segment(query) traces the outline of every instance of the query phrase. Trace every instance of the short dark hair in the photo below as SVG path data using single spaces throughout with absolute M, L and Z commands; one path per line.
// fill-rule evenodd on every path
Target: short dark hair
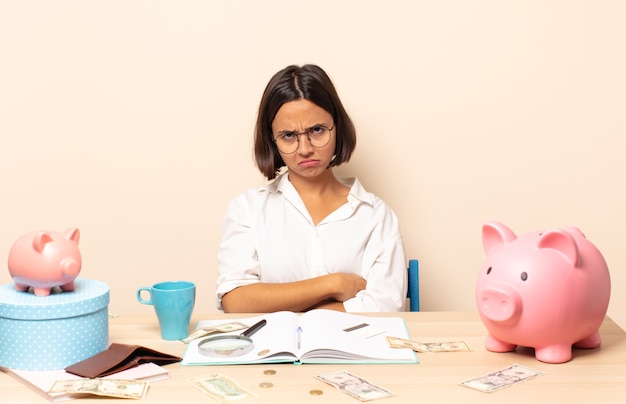
M 276 73 L 270 80 L 265 89 L 260 103 L 255 130 L 254 145 L 255 161 L 262 174 L 269 180 L 275 179 L 279 171 L 285 165 L 273 140 L 272 123 L 278 111 L 283 104 L 294 100 L 305 99 L 312 102 L 329 113 L 333 117 L 336 130 L 336 143 L 335 156 L 329 166 L 337 166 L 349 160 L 356 145 L 356 132 L 352 121 L 345 110 L 333 84 L 328 75 L 319 66 L 309 64 L 301 66 L 291 65 Z

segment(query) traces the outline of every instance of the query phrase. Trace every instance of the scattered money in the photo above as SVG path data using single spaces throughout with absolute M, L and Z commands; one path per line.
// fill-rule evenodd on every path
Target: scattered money
M 222 374 L 216 373 L 200 376 L 187 379 L 191 384 L 205 392 L 218 401 L 222 403 L 228 403 L 248 399 L 256 398 L 257 396 L 241 387 L 239 384 L 232 379 Z
M 318 379 L 334 387 L 338 390 L 362 401 L 367 401 L 389 397 L 393 396 L 394 394 L 387 390 L 373 384 L 364 379 L 354 375 L 347 371 L 340 371 L 314 376 Z
M 148 382 L 139 380 L 103 379 L 96 378 L 94 379 L 59 380 L 55 382 L 48 393 L 85 394 L 90 394 L 118 398 L 141 399 L 145 397 L 149 386 Z
M 191 334 L 187 338 L 180 340 L 182 343 L 187 344 L 194 340 L 211 334 L 224 333 L 235 331 L 250 327 L 240 322 L 231 322 L 207 327 L 202 327 L 197 329 Z
M 310 390 L 309 394 L 311 395 L 318 396 L 323 394 L 323 391 L 322 390 L 314 389 L 315 390 Z
M 545 373 L 517 364 L 515 364 L 507 368 L 490 373 L 480 377 L 467 380 L 460 383 L 461 385 L 475 389 L 483 392 L 490 393 L 499 390 L 544 374 Z
M 258 385 L 262 388 L 269 388 L 273 387 L 273 383 L 269 382 L 262 382 Z
M 272 375 L 276 374 L 276 371 L 272 369 L 269 369 L 262 372 L 266 375 Z
M 405 348 L 412 349 L 413 351 L 422 353 L 427 352 L 453 352 L 470 351 L 469 346 L 463 341 L 430 342 L 426 343 L 403 339 L 395 337 L 387 336 L 386 338 L 388 343 L 391 348 Z

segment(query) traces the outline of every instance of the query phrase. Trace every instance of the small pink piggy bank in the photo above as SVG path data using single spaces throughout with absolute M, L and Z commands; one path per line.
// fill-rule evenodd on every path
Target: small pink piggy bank
M 36 296 L 48 296 L 52 288 L 59 286 L 65 291 L 74 291 L 74 281 L 81 269 L 82 261 L 78 246 L 80 234 L 78 228 L 71 228 L 62 233 L 40 231 L 25 234 L 16 240 L 9 253 L 8 262 L 9 271 L 16 285 L 16 291 L 27 291 L 29 287 L 33 287 Z
M 572 356 L 572 346 L 583 348 L 597 348 L 601 343 L 599 328 L 606 314 L 610 295 L 610 278 L 606 262 L 597 248 L 576 228 L 555 229 L 524 234 L 518 237 L 505 225 L 495 222 L 489 222 L 483 225 L 482 240 L 487 257 L 478 278 L 476 288 L 476 301 L 481 318 L 489 333 L 485 345 L 489 351 L 506 352 L 515 350 L 517 346 L 534 347 L 536 359 L 549 363 L 561 363 L 569 361 Z

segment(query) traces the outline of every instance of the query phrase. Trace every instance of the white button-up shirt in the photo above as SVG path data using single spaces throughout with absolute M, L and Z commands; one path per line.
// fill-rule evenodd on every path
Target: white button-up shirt
M 352 312 L 402 311 L 407 291 L 407 274 L 405 252 L 397 218 L 394 212 L 379 198 L 367 192 L 356 178 L 340 179 L 342 183 L 350 188 L 347 203 L 330 214 L 316 226 L 299 195 L 289 180 L 286 171 L 269 184 L 258 189 L 246 191 L 231 202 L 223 221 L 222 239 L 218 253 L 219 271 L 217 282 L 217 306 L 222 310 L 221 299 L 226 293 L 240 286 L 256 283 L 281 283 L 298 281 L 338 272 L 358 274 L 367 281 L 366 289 L 358 292 L 356 296 L 344 302 L 345 311 Z

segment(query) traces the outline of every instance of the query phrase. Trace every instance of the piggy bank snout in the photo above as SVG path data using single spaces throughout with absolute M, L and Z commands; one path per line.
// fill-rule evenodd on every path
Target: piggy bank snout
M 506 285 L 494 285 L 486 287 L 479 291 L 478 296 L 478 308 L 482 315 L 491 320 L 497 322 L 512 322 L 518 319 L 522 310 L 522 301 L 521 297 L 517 291 L 511 287 Z
M 80 272 L 81 268 L 81 264 L 76 259 L 67 257 L 63 259 L 61 263 L 61 268 L 63 275 L 71 277 L 77 276 Z

